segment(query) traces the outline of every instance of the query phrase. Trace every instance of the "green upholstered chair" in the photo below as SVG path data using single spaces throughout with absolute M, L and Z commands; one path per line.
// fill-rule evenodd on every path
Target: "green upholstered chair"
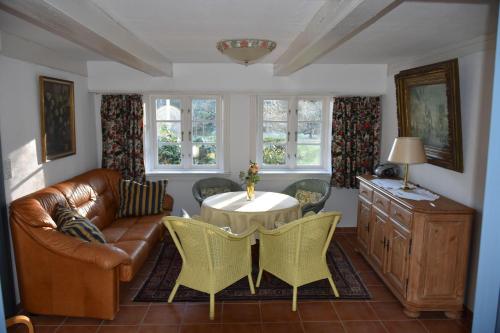
M 180 285 L 210 294 L 210 320 L 214 319 L 215 294 L 246 276 L 248 280 L 251 293 L 255 293 L 252 277 L 251 242 L 250 236 L 256 231 L 256 227 L 251 228 L 243 234 L 236 235 L 225 231 L 218 227 L 207 223 L 187 218 L 170 216 L 162 218 L 163 223 L 167 228 L 182 258 L 182 267 L 173 289 L 168 299 L 171 304 Z
M 308 212 L 313 212 L 318 213 L 324 206 L 326 201 L 329 197 L 331 193 L 331 187 L 329 183 L 323 180 L 317 179 L 305 179 L 296 182 L 290 185 L 281 192 L 297 199 L 298 192 L 307 193 L 307 192 L 318 193 L 318 197 L 312 202 L 305 203 L 301 202 L 302 215 L 304 215 Z M 299 202 L 301 201 L 299 198 Z
M 298 287 L 319 280 L 328 279 L 335 296 L 340 297 L 327 265 L 326 253 L 333 236 L 336 227 L 341 217 L 341 212 L 325 212 L 302 218 L 271 230 L 259 227 L 260 238 L 259 261 L 259 272 L 256 285 L 259 287 L 262 276 L 264 270 L 274 275 L 289 284 L 293 287 L 293 297 L 292 310 L 296 312 L 297 294 Z
M 195 200 L 199 203 L 200 207 L 204 199 L 212 195 L 227 192 L 242 191 L 241 186 L 237 183 L 229 179 L 216 177 L 212 177 L 210 178 L 202 179 L 194 183 L 192 188 L 192 192 Z

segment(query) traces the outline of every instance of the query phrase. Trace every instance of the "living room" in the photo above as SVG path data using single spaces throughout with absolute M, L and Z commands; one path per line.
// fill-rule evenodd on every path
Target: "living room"
M 129 1 L 107 0 L 62 1 L 54 0 L 26 1 L 0 1 L 0 131 L 3 180 L 2 217 L 2 288 L 6 319 L 20 314 L 30 325 L 15 324 L 9 331 L 23 332 L 32 324 L 35 331 L 136 332 L 286 331 L 299 332 L 494 332 L 497 321 L 499 274 L 494 255 L 497 251 L 494 190 L 498 184 L 498 162 L 493 153 L 499 138 L 492 129 L 499 126 L 495 72 L 498 1 L 326 1 L 322 0 L 222 1 Z M 237 262 L 250 266 L 250 287 L 244 274 L 213 294 L 180 282 L 189 264 L 181 249 L 197 238 L 176 230 L 181 215 L 195 228 L 230 227 L 213 232 L 225 239 L 246 239 L 250 244 Z M 308 221 L 332 227 L 316 234 L 325 246 L 328 266 L 321 281 L 296 285 L 265 265 L 266 241 Z M 120 210 L 125 206 L 122 184 L 129 180 L 167 185 L 156 214 L 130 214 Z M 106 245 L 87 242 L 56 230 L 55 204 L 63 201 L 105 235 Z M 51 128 L 49 99 L 62 91 L 67 92 L 67 114 L 57 116 Z M 409 255 L 402 257 L 387 255 L 399 246 Z M 434 104 L 436 97 L 445 99 L 446 113 Z M 402 271 L 391 271 L 391 262 L 402 261 Z M 91 263 L 100 267 L 94 276 L 86 271 Z M 411 190 L 399 190 L 408 175 Z M 398 187 L 388 188 L 384 179 L 398 181 Z M 428 88 L 411 92 L 415 82 Z M 315 199 L 301 198 L 299 193 L 319 196 Z M 160 213 L 171 217 L 151 222 Z M 422 118 L 409 116 L 415 108 Z M 308 273 L 302 266 L 293 274 Z M 206 179 L 220 178 L 209 186 Z M 149 226 L 135 230 L 136 224 Z

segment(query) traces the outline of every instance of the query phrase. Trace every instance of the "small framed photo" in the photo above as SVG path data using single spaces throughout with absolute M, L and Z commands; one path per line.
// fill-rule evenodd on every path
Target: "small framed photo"
M 75 122 L 74 89 L 74 82 L 49 77 L 39 76 L 40 101 L 41 123 L 42 162 L 45 162 L 65 157 L 76 153 Z

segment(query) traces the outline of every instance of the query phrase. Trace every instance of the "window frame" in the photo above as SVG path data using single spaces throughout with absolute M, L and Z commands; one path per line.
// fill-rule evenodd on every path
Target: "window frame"
M 146 138 L 148 145 L 146 160 L 147 160 L 147 170 L 154 172 L 223 172 L 224 168 L 224 147 L 223 143 L 224 131 L 224 124 L 223 120 L 224 106 L 222 95 L 204 94 L 188 94 L 184 95 L 176 94 L 151 94 L 148 99 L 149 106 L 146 113 L 147 117 L 145 128 L 147 132 Z M 181 101 L 181 143 L 181 163 L 178 165 L 164 165 L 159 163 L 158 156 L 157 122 L 165 122 L 156 118 L 156 99 L 177 99 Z M 216 125 L 216 163 L 213 165 L 197 165 L 193 163 L 192 151 L 193 143 L 192 139 L 193 135 L 192 102 L 195 99 L 216 99 L 216 117 L 215 121 Z
M 332 97 L 320 95 L 308 95 L 304 94 L 292 95 L 274 95 L 261 95 L 257 96 L 257 110 L 256 125 L 257 129 L 256 152 L 256 160 L 261 166 L 261 171 L 278 172 L 288 172 L 292 171 L 301 172 L 311 172 L 330 173 L 331 135 L 331 114 L 330 109 Z M 263 126 L 264 122 L 263 115 L 263 100 L 288 100 L 287 132 L 286 153 L 286 161 L 284 165 L 265 165 L 263 162 L 263 149 L 264 145 L 263 138 Z M 319 165 L 297 165 L 298 127 L 298 104 L 299 100 L 322 100 L 322 106 L 321 133 L 320 150 L 321 152 Z

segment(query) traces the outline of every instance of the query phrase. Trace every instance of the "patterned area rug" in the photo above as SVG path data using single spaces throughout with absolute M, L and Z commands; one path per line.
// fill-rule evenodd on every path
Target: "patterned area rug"
M 168 236 L 163 243 L 154 267 L 150 274 L 133 300 L 139 302 L 166 302 L 182 266 L 182 260 L 172 240 Z M 337 242 L 333 241 L 330 246 L 327 253 L 327 261 L 341 299 L 370 299 L 371 297 L 366 287 L 342 248 Z M 216 294 L 216 300 L 221 301 L 248 300 L 275 300 L 292 298 L 292 287 L 268 273 L 264 272 L 260 288 L 256 288 L 256 295 L 251 294 L 248 285 L 248 281 L 246 277 Z M 298 298 L 307 300 L 320 299 L 336 299 L 327 280 L 326 279 L 298 287 Z M 180 286 L 173 301 L 205 302 L 209 300 L 208 294 L 203 293 L 184 287 Z M 255 283 L 258 270 L 258 253 L 252 253 L 254 282 Z M 258 252 L 258 246 L 252 246 L 252 252 Z

